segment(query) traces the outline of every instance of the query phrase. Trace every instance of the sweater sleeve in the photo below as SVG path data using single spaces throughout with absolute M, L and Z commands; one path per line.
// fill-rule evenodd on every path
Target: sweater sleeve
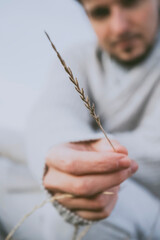
M 27 138 L 27 145 L 28 163 L 31 170 L 36 179 L 41 183 L 44 171 L 45 163 L 45 157 L 49 149 L 56 144 L 72 141 L 76 141 L 96 139 L 102 137 L 102 133 L 93 130 L 91 123 L 91 117 L 89 113 L 84 104 L 78 95 L 71 81 L 69 80 L 67 75 L 58 59 L 56 58 L 53 64 L 52 69 L 52 74 L 42 95 L 32 112 L 32 113 L 28 121 L 27 132 L 26 130 Z M 85 91 L 85 95 L 87 95 L 87 80 L 85 70 L 85 63 L 82 57 L 83 51 L 78 50 L 76 53 L 73 51 L 68 51 L 67 53 L 63 53 L 63 57 L 67 65 L 72 69 L 73 73 L 78 79 L 81 88 L 83 87 Z

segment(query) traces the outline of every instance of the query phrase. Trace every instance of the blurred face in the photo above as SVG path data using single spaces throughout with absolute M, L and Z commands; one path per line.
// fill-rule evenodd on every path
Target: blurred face
M 133 61 L 138 58 L 144 55 L 153 44 L 158 30 L 159 14 L 159 0 L 81 0 L 82 3 L 92 25 L 97 35 L 100 46 L 110 54 L 116 58 L 121 61 L 128 62 Z

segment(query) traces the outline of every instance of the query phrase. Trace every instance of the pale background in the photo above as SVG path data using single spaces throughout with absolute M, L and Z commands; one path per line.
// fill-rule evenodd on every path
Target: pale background
M 43 88 L 48 77 L 52 61 L 55 56 L 44 33 L 44 29 L 48 32 L 57 47 L 60 51 L 76 42 L 81 42 L 91 38 L 95 37 L 88 22 L 83 10 L 75 0 L 0 0 L 0 153 L 14 158 L 22 158 L 23 153 L 22 138 L 24 138 L 24 131 L 26 124 L 26 120 L 32 106 L 40 92 Z M 21 153 L 14 152 L 16 151 L 15 143 L 20 144 Z
M 0 0 L 0 239 L 3 240 L 6 235 L 26 212 L 30 210 L 41 201 L 45 197 L 40 191 L 38 187 L 31 177 L 26 167 L 25 131 L 27 120 L 31 110 L 44 87 L 47 81 L 55 55 L 44 33 L 44 29 L 48 32 L 60 52 L 75 43 L 85 41 L 88 39 L 95 37 L 84 13 L 80 5 L 73 0 Z M 46 234 L 43 238 L 44 229 L 52 229 L 47 225 L 45 228 L 46 218 L 50 217 L 50 214 L 55 216 L 54 230 L 60 226 L 62 227 L 61 219 L 56 212 L 52 212 L 46 207 L 31 217 L 30 220 L 23 225 L 15 236 L 18 239 L 32 239 L 37 240 L 46 239 Z M 70 227 L 63 227 L 61 239 L 65 239 L 63 235 Z M 41 224 L 43 227 L 43 231 L 38 231 Z M 56 235 L 53 239 L 57 239 Z

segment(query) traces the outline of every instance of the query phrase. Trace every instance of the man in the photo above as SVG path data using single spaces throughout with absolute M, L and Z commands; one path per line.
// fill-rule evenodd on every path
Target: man
M 116 150 L 115 153 L 95 125 L 71 84 L 66 81 L 65 73 L 57 61 L 54 67 L 53 78 L 50 82 L 46 92 L 35 112 L 30 125 L 29 145 L 30 153 L 30 166 L 40 179 L 43 175 L 43 186 L 52 194 L 60 194 L 64 192 L 71 193 L 77 197 L 73 199 L 64 199 L 55 204 L 66 220 L 74 224 L 85 224 L 91 221 L 105 219 L 100 225 L 101 236 L 96 227 L 87 235 L 85 239 L 121 239 L 119 232 L 117 238 L 114 234 L 116 230 L 109 231 L 109 224 L 112 224 L 123 232 L 132 239 L 142 239 L 152 237 L 157 240 L 160 236 L 160 221 L 157 217 L 160 201 L 160 178 L 159 174 L 160 164 L 160 135 L 158 130 L 160 115 L 160 109 L 158 103 L 160 91 L 160 72 L 159 68 L 160 52 L 159 25 L 159 0 L 81 0 L 81 4 L 86 12 L 98 39 L 98 43 L 90 43 L 64 54 L 64 58 L 78 78 L 87 95 L 96 103 L 96 109 L 102 120 L 103 126 L 109 135 Z M 114 194 L 104 195 L 105 190 Z M 132 180 L 127 180 L 137 171 Z M 119 185 L 126 180 L 123 187 Z M 116 199 L 119 194 L 119 200 Z M 45 164 L 45 172 L 43 167 Z

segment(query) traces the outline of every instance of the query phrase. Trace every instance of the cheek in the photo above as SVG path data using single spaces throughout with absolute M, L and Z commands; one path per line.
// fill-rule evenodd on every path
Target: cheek
M 106 41 L 107 38 L 109 38 L 109 33 L 107 24 L 104 20 L 104 23 L 100 22 L 91 22 L 93 28 L 95 32 L 100 43 L 104 43 L 102 42 Z
M 153 32 L 154 34 L 155 32 L 158 28 L 159 17 L 159 13 L 158 9 L 152 9 L 156 11 L 148 11 L 148 15 L 146 17 L 146 27 L 148 31 L 148 35 L 150 32 L 152 36 Z
M 132 18 L 134 23 L 135 29 L 136 32 L 136 28 L 142 33 L 146 40 L 150 40 L 151 39 L 155 36 L 155 32 L 157 31 L 158 25 L 158 21 L 159 17 L 158 8 L 157 4 L 148 4 L 142 11 L 142 9 L 132 14 Z

